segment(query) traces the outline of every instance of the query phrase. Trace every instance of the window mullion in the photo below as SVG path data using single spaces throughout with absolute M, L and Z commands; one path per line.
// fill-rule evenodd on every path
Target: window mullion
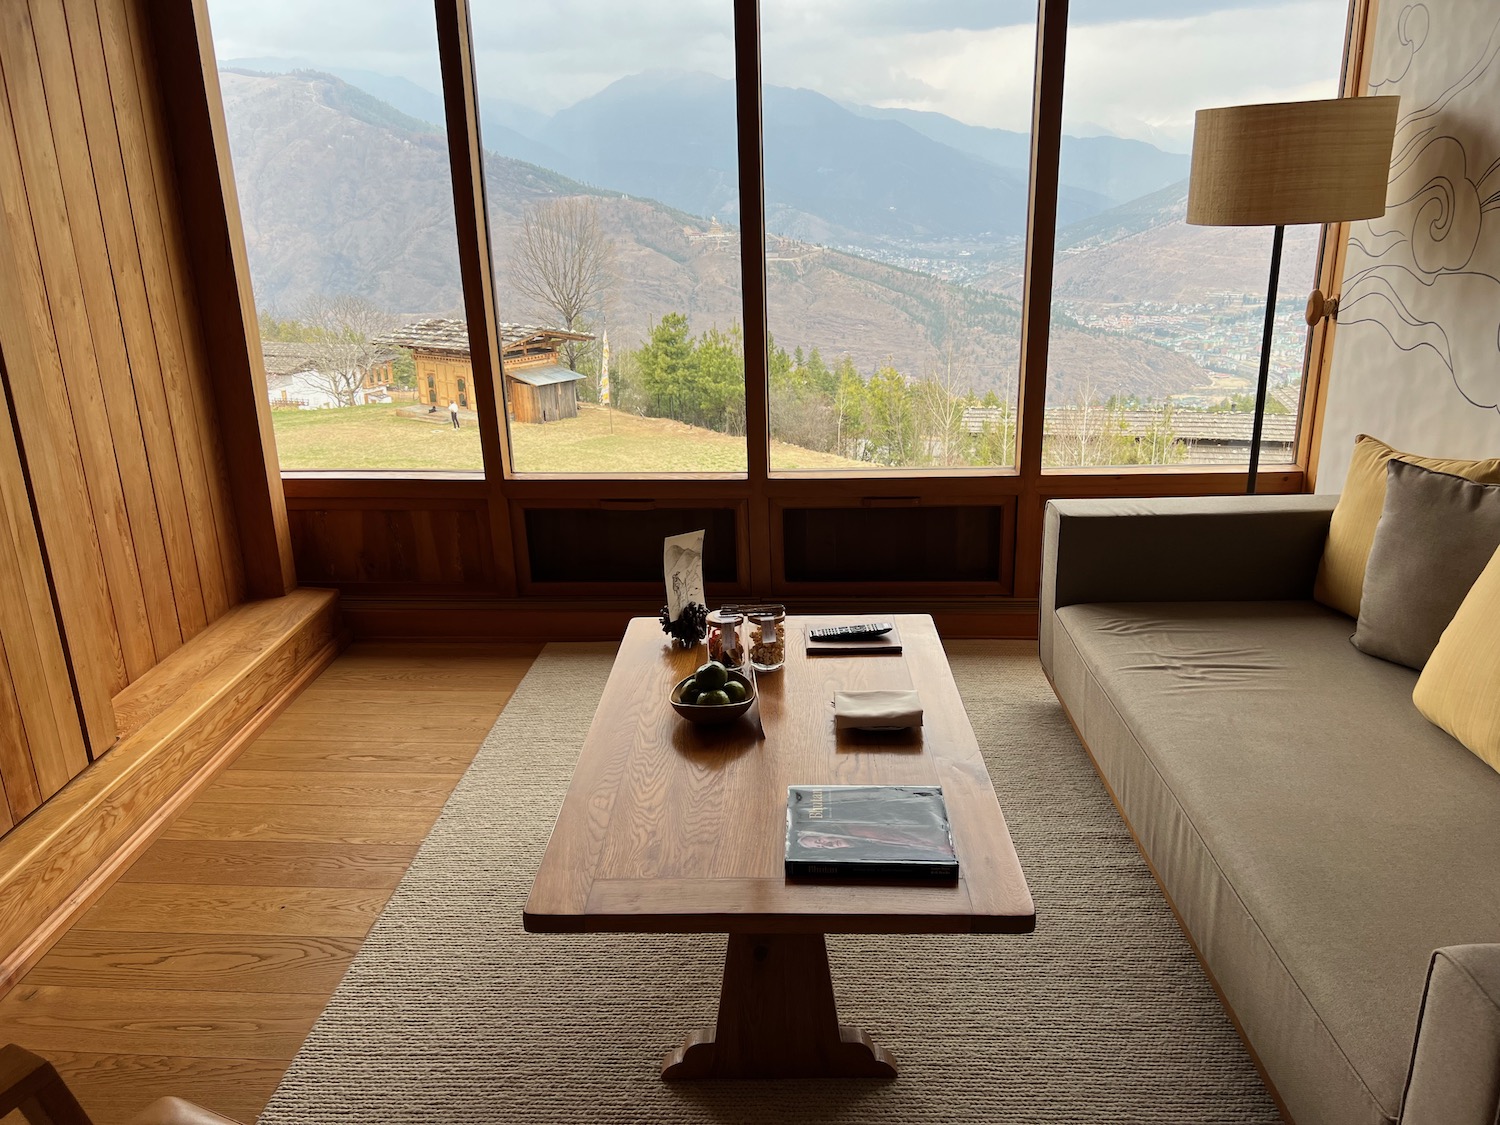
M 1307 491 L 1315 489 L 1335 332 L 1335 321 L 1328 317 L 1310 329 L 1304 357 L 1301 404 L 1299 409 L 1295 461 L 1307 474 Z M 1349 0 L 1340 97 L 1355 97 L 1367 93 L 1375 23 L 1376 0 Z M 1316 274 L 1317 286 L 1324 294 L 1339 294 L 1342 282 L 1351 223 L 1325 224 L 1321 235 Z
M 1023 479 L 1035 480 L 1041 473 L 1054 260 L 1068 13 L 1068 0 L 1038 0 L 1037 35 L 1026 253 L 1024 270 L 1017 445 L 1017 466 Z
M 473 64 L 468 0 L 434 0 L 455 210 L 459 263 L 468 332 L 475 404 L 479 419 L 483 459 L 490 488 L 490 520 L 497 573 L 502 592 L 513 592 L 515 585 L 513 545 L 503 483 L 510 470 L 508 430 L 504 424 L 498 325 L 496 319 L 478 109 Z
M 765 225 L 761 89 L 760 17 L 758 0 L 735 0 L 734 8 L 738 175 L 741 233 L 741 276 L 744 325 L 745 409 L 748 477 L 751 489 L 750 518 L 752 583 L 755 589 L 767 588 L 770 579 L 768 478 L 769 460 L 769 399 L 765 245 Z

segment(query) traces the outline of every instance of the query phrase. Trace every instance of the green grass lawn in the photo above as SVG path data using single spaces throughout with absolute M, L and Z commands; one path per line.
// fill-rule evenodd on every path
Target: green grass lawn
M 578 417 L 544 424 L 514 424 L 511 429 L 515 468 L 522 472 L 573 473 L 620 473 L 714 471 L 746 471 L 745 440 L 666 419 L 646 418 L 583 403 Z M 453 430 L 444 412 L 440 423 L 398 416 L 399 403 L 314 411 L 278 410 L 271 412 L 282 469 L 341 469 L 482 470 L 478 422 L 466 417 L 461 429 Z M 773 441 L 772 456 L 778 469 L 814 469 L 868 467 L 851 460 Z
M 280 462 L 283 469 L 389 469 L 478 470 L 483 469 L 478 428 L 472 422 L 455 432 L 444 415 L 441 425 L 396 416 L 397 404 L 387 404 L 323 410 L 272 410 L 272 416 Z

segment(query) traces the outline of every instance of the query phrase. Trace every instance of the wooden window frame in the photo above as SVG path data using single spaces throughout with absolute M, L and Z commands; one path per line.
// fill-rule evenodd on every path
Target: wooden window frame
M 491 587 L 497 599 L 535 597 L 543 592 L 528 579 L 523 516 L 527 507 L 643 503 L 735 507 L 741 536 L 741 583 L 754 596 L 802 594 L 785 580 L 780 548 L 780 512 L 788 506 L 901 503 L 1002 503 L 1007 509 L 1006 550 L 1014 552 L 1000 563 L 1001 581 L 975 590 L 901 583 L 898 593 L 915 597 L 987 596 L 1033 606 L 1039 585 L 1042 512 L 1048 499 L 1073 496 L 1209 495 L 1239 493 L 1245 484 L 1243 468 L 1209 466 L 1043 469 L 1042 453 L 1069 0 L 1039 0 L 1038 7 L 1015 466 L 1007 469 L 777 471 L 770 469 L 765 253 L 744 253 L 741 260 L 746 374 L 747 472 L 622 475 L 518 473 L 513 469 L 501 374 L 496 290 L 492 271 L 468 0 L 434 0 L 465 309 L 471 329 L 471 394 L 479 419 L 484 473 L 284 471 L 281 479 L 293 508 L 404 497 L 417 506 L 485 496 L 494 565 Z M 758 0 L 734 0 L 735 64 L 743 248 L 765 246 Z M 1262 466 L 1258 483 L 1261 493 L 1299 493 L 1313 488 L 1334 330 L 1326 321 L 1309 332 L 1294 463 Z M 1376 0 L 1349 0 L 1342 94 L 1364 89 Z M 1332 224 L 1323 230 L 1317 275 L 1325 291 L 1337 291 L 1348 228 Z M 568 588 L 571 597 L 630 593 L 601 586 Z M 202 65 L 211 73 L 213 58 L 206 34 Z

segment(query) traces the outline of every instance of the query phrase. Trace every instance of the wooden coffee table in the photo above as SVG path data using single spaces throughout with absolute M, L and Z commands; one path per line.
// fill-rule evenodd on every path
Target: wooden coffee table
M 1002 813 L 930 616 L 899 615 L 903 655 L 839 657 L 803 655 L 803 629 L 854 618 L 788 618 L 786 668 L 758 676 L 761 731 L 751 715 L 727 728 L 697 728 L 678 718 L 667 703 L 668 688 L 705 659 L 703 648 L 685 652 L 671 647 L 653 618 L 631 622 L 599 704 L 525 909 L 525 929 L 540 932 L 725 933 L 730 935 L 716 1027 L 695 1032 L 662 1063 L 663 1077 L 891 1077 L 894 1060 L 863 1033 L 838 1023 L 824 937 L 828 933 L 1026 933 L 1035 928 L 1034 906 Z M 943 788 L 961 867 L 957 884 L 790 883 L 783 874 L 786 794 L 792 784 L 939 784 Z M 926 725 L 918 732 L 883 734 L 834 731 L 831 700 L 835 689 L 914 688 L 922 699 Z

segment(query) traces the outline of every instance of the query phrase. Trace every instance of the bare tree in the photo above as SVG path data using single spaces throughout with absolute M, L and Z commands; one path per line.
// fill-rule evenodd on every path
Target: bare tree
M 305 373 L 306 378 L 342 406 L 355 405 L 368 372 L 386 356 L 389 349 L 375 343 L 376 338 L 396 327 L 396 319 L 363 298 L 343 293 L 336 296 L 310 298 L 303 307 L 301 318 L 309 331 L 309 353 L 313 368 Z
M 596 200 L 585 197 L 569 197 L 539 204 L 527 211 L 515 250 L 513 273 L 515 286 L 534 303 L 555 313 L 560 323 L 552 326 L 569 331 L 586 331 L 591 313 L 601 309 L 614 280 L 615 244 L 603 233 Z M 568 367 L 575 371 L 583 346 L 579 341 L 565 344 L 562 352 Z
M 931 371 L 916 389 L 923 430 L 927 440 L 929 455 L 938 466 L 950 466 L 967 463 L 968 438 L 964 416 L 968 401 L 968 391 L 972 381 L 967 375 L 964 355 L 955 360 L 954 349 L 950 343 L 943 368 Z
M 1119 463 L 1114 455 L 1118 427 L 1103 399 L 1096 391 L 1091 378 L 1086 377 L 1074 393 L 1073 401 L 1064 406 L 1048 411 L 1044 462 L 1051 466 L 1086 467 Z
M 1096 393 L 1091 380 L 1086 380 L 1076 393 L 1073 403 L 1047 412 L 1044 462 L 1046 466 L 1081 467 L 1179 463 L 1187 458 L 1187 445 L 1176 435 L 1170 401 L 1147 422 L 1131 421 L 1124 408 Z

